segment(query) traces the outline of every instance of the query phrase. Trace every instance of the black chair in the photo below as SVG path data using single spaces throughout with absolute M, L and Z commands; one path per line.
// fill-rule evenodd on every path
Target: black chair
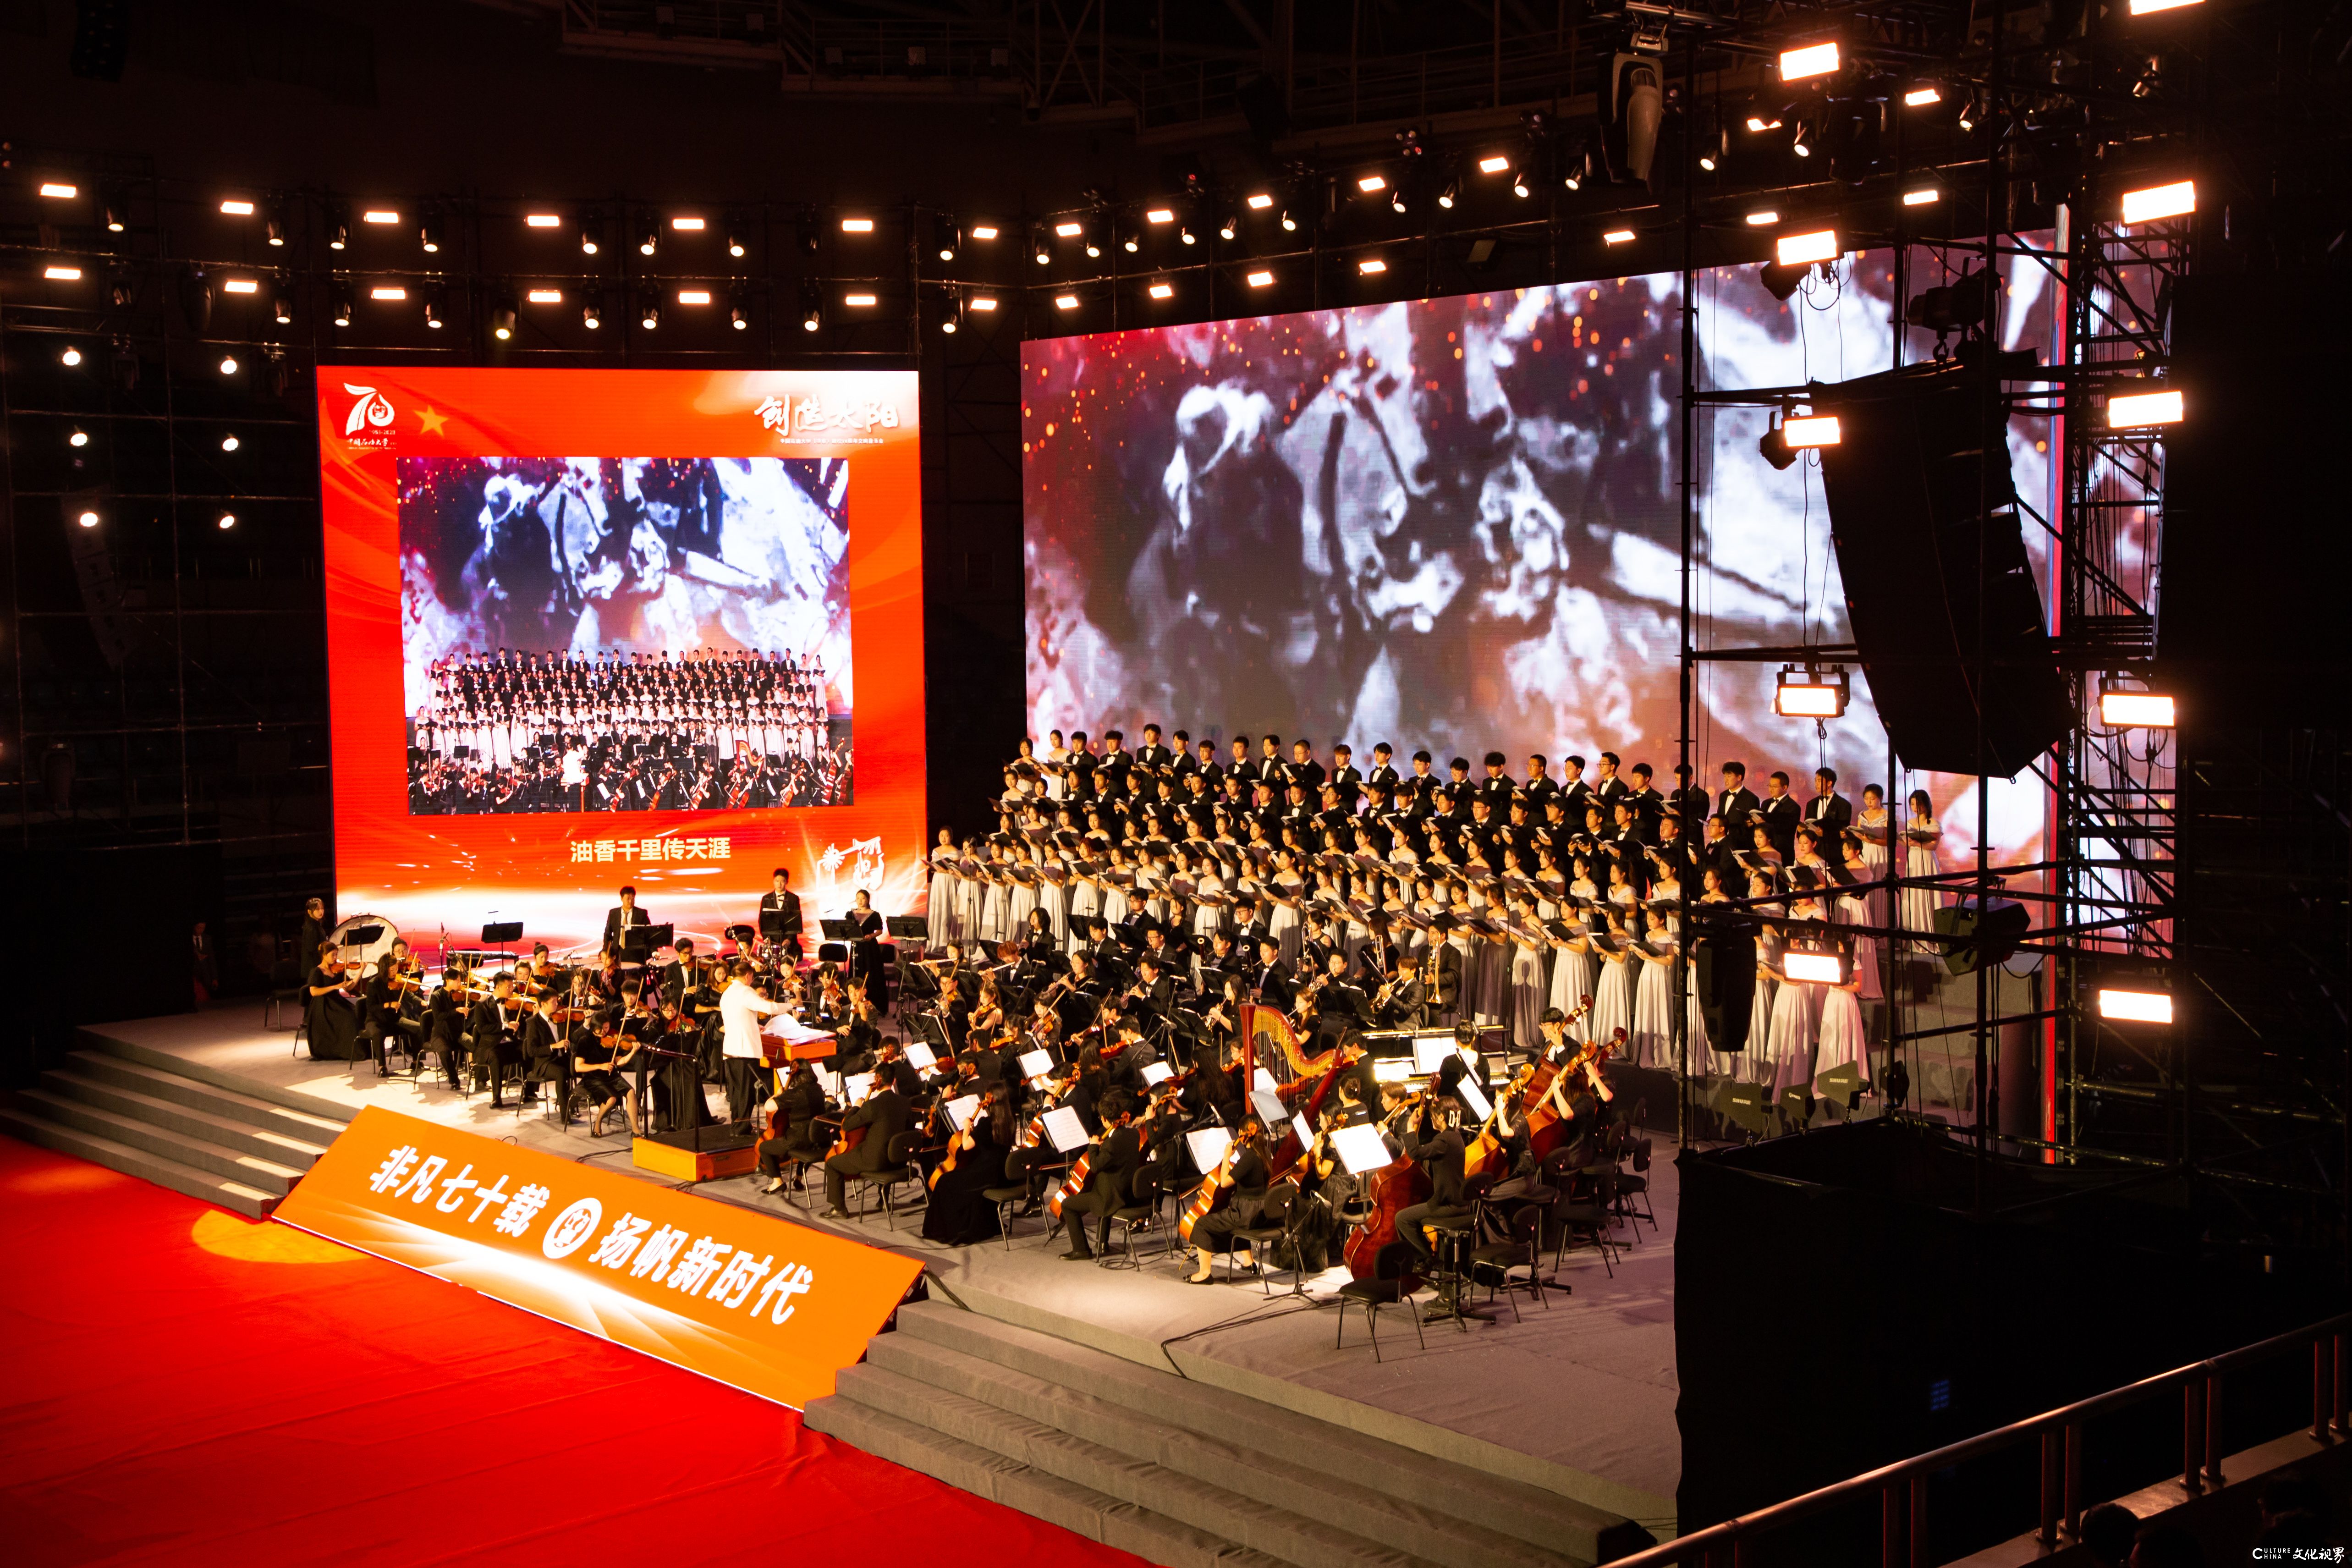
M 1000 1237 L 1006 1251 L 1011 1250 L 1010 1229 L 1015 1208 L 1026 1203 L 1031 1194 L 1025 1183 L 1021 1184 L 999 1186 L 983 1189 L 982 1199 L 995 1205 L 999 1212 Z
M 1557 1272 L 1567 1252 L 1576 1247 L 1590 1246 L 1602 1255 L 1607 1274 L 1613 1279 L 1614 1243 L 1611 1231 L 1614 1196 L 1614 1174 L 1612 1167 L 1603 1163 L 1575 1173 L 1574 1179 L 1564 1185 L 1559 1201 L 1550 1209 L 1549 1221 L 1559 1228 L 1553 1266 Z
M 1352 1279 L 1338 1290 L 1340 1310 L 1334 1350 L 1343 1344 L 1346 1312 L 1351 1301 L 1363 1306 L 1377 1364 L 1381 1359 L 1377 1335 L 1378 1314 L 1383 1306 L 1412 1306 L 1414 1292 L 1401 1276 L 1407 1250 L 1402 1243 L 1391 1243 L 1382 1248 L 1375 1263 L 1375 1277 L 1368 1279 Z M 1426 1342 L 1420 1311 L 1410 1312 L 1422 1350 L 1426 1351 Z
M 1547 1281 L 1538 1270 L 1538 1254 L 1546 1209 L 1534 1202 L 1514 1205 L 1504 1218 L 1504 1239 L 1477 1245 L 1470 1251 L 1470 1282 L 1486 1288 L 1490 1303 L 1498 1289 L 1511 1299 L 1515 1321 L 1522 1321 L 1513 1292 L 1527 1290 L 1549 1310 L 1543 1293 Z M 1514 1269 L 1525 1268 L 1524 1278 L 1514 1274 Z
M 301 1034 L 306 1016 L 307 994 L 300 982 L 300 974 L 290 961 L 282 960 L 273 966 L 269 988 L 265 996 L 261 1024 L 265 1030 L 273 1029 L 281 1023 L 287 1007 L 295 1011 L 298 1039 Z M 273 1023 L 274 1015 L 279 1023 Z
M 1119 1228 L 1121 1247 L 1117 1256 L 1107 1252 L 1101 1260 L 1101 1267 L 1139 1269 L 1141 1261 L 1135 1246 L 1138 1232 L 1158 1235 L 1168 1233 L 1162 1222 L 1161 1193 L 1157 1174 L 1148 1167 L 1138 1172 L 1132 1183 L 1132 1202 L 1113 1211 L 1109 1221 Z
M 1249 1247 L 1265 1295 L 1271 1296 L 1270 1279 L 1271 1268 L 1267 1251 L 1285 1237 L 1288 1202 L 1286 1192 L 1277 1192 L 1268 1202 L 1258 1225 L 1231 1232 L 1226 1255 L 1229 1282 L 1233 1272 L 1234 1249 L 1242 1247 Z
M 1633 1221 L 1644 1219 L 1655 1232 L 1658 1227 L 1649 1196 L 1650 1184 L 1649 1173 L 1653 1155 L 1653 1141 L 1649 1136 L 1627 1138 L 1625 1152 L 1632 1164 L 1631 1172 L 1624 1170 L 1622 1159 L 1616 1176 L 1618 1212 L 1625 1217 L 1638 1240 L 1638 1226 Z M 1638 1208 L 1633 1202 L 1639 1199 Z
M 909 1163 L 920 1133 L 910 1128 L 895 1134 L 885 1151 L 886 1165 L 873 1172 L 856 1173 L 849 1178 L 857 1189 L 856 1215 L 862 1221 L 868 1213 L 864 1201 L 866 1192 L 878 1190 L 880 1204 L 889 1228 L 895 1231 L 895 1206 L 893 1201 L 896 1186 L 911 1183 L 920 1186 L 921 1173 Z

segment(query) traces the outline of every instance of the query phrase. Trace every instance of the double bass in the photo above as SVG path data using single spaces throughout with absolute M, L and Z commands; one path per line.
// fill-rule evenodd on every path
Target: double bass
M 1565 1064 L 1557 1065 L 1541 1057 L 1522 1065 L 1503 1091 L 1495 1097 L 1496 1110 L 1522 1126 L 1528 1133 L 1530 1151 L 1538 1159 L 1550 1151 L 1559 1138 L 1559 1115 L 1545 1107 L 1544 1098 L 1551 1084 L 1605 1052 L 1589 1045 Z M 1502 1154 L 1503 1138 L 1494 1131 L 1495 1120 L 1492 1116 L 1465 1151 L 1465 1177 L 1482 1174 Z M 1570 1028 L 1583 1018 L 1592 1007 L 1592 998 L 1587 994 L 1564 1022 Z M 1539 1130 L 1546 1135 L 1539 1140 L 1537 1135 Z
M 1397 1216 L 1405 1209 L 1429 1200 L 1433 1187 L 1426 1170 L 1409 1157 L 1400 1156 L 1395 1162 L 1363 1177 L 1360 1193 L 1370 1211 L 1345 1244 L 1344 1257 L 1352 1278 L 1359 1279 L 1376 1279 L 1379 1259 L 1384 1248 L 1398 1240 Z M 1403 1102 L 1389 1120 L 1420 1109 L 1433 1099 L 1433 1091 L 1425 1090 Z M 1402 1277 L 1411 1284 L 1417 1277 Z

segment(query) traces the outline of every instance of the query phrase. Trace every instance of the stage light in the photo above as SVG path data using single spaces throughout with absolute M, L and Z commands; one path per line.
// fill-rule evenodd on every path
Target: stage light
M 659 234 L 658 226 L 650 218 L 639 219 L 636 228 L 637 248 L 642 256 L 652 257 L 656 253 Z
M 220 443 L 220 450 L 226 453 L 233 453 L 239 449 L 241 444 L 238 437 L 232 432 L 224 435 Z
M 86 447 L 90 439 L 86 431 L 77 427 L 71 430 L 68 438 L 69 446 L 76 448 Z
M 1191 229 L 1188 223 L 1180 227 L 1179 234 L 1180 242 L 1188 247 L 1197 243 L 1197 237 Z
M 1750 226 L 1764 226 L 1778 223 L 1780 219 L 1780 214 L 1775 209 L 1763 209 L 1745 214 L 1744 222 Z
M 40 184 L 38 194 L 43 197 L 54 199 L 72 199 L 79 195 L 79 188 L 76 184 L 59 182 L 46 182 Z
M 1906 191 L 1901 198 L 1905 206 L 1915 206 L 1933 204 L 1940 200 L 1940 192 L 1937 188 L 1930 186 Z
M 1840 717 L 1846 711 L 1850 698 L 1850 678 L 1843 667 L 1801 668 L 1791 665 L 1780 670 L 1774 696 L 1773 710 L 1779 716 L 1823 720 Z
M 1076 222 L 1063 222 L 1055 226 L 1055 234 L 1059 237 L 1075 237 L 1082 233 L 1082 225 Z
M 602 222 L 593 217 L 583 221 L 580 229 L 580 245 L 583 255 L 594 256 L 600 252 L 602 238 Z
M 703 232 L 706 227 L 706 219 L 698 216 L 674 216 L 670 220 L 672 229 L 680 232 Z
M 258 284 L 256 279 L 241 278 L 231 278 L 224 280 L 223 285 L 224 291 L 232 294 L 252 295 L 258 292 Z
M 729 316 L 731 330 L 747 331 L 750 325 L 748 301 L 739 291 L 730 295 Z
M 845 305 L 853 308 L 873 308 L 877 302 L 877 296 L 872 293 L 860 292 L 846 294 L 844 299 Z
M 1806 123 L 1800 120 L 1791 141 L 1791 152 L 1800 158 L 1809 158 L 1812 150 Z
M 1531 188 L 1528 178 L 1523 169 L 1513 172 L 1511 189 L 1515 197 L 1525 199 L 1530 195 Z M 1568 188 L 1573 189 L 1577 186 L 1571 185 Z
M 1796 266 L 1809 263 L 1836 260 L 1842 253 L 1839 237 L 1834 230 L 1823 230 L 1780 237 L 1776 243 L 1777 260 L 1783 266 Z
M 973 311 L 994 312 L 998 308 L 999 302 L 994 297 L 984 295 L 972 295 L 969 300 L 969 308 Z
M 1000 231 L 997 226 L 991 224 L 979 224 L 972 226 L 969 234 L 972 239 L 980 241 L 992 241 L 999 237 Z
M 491 329 L 493 337 L 502 342 L 512 339 L 518 321 L 518 313 L 512 303 L 501 302 L 494 307 L 491 313 Z
M 2194 213 L 2196 205 L 2194 181 L 2182 181 L 2164 185 L 2126 192 L 2121 202 L 2122 221 L 2126 224 L 2140 224 Z
M 275 322 L 281 325 L 289 324 L 293 318 L 291 297 L 282 284 L 273 285 L 270 302 L 272 316 Z
M 287 237 L 287 225 L 283 210 L 273 207 L 265 216 L 265 239 L 268 247 L 284 248 Z
M 2183 394 L 2178 390 L 2148 390 L 2117 395 L 2111 394 L 2106 404 L 2107 421 L 2111 428 L 2138 428 L 2179 423 L 2186 417 Z
M 1150 285 L 1148 291 L 1150 297 L 1155 300 L 1167 300 L 1172 298 L 1174 291 L 1172 285 L 1165 281 L 1157 281 Z
M 1099 229 L 1096 225 L 1088 224 L 1083 231 L 1085 254 L 1091 258 L 1098 258 L 1102 253 Z
M 393 226 L 400 223 L 400 215 L 396 209 L 383 208 L 365 209 L 362 215 L 363 223 L 380 226 Z
M 1933 105 L 1942 101 L 1939 89 L 1934 85 L 1927 84 L 1906 90 L 1903 101 L 1907 107 L 1922 107 Z
M 561 304 L 562 298 L 562 290 L 555 289 L 534 289 L 527 291 L 526 300 L 534 304 Z
M 436 292 L 427 293 L 423 301 L 423 313 L 425 323 L 428 329 L 437 331 L 445 325 L 445 318 L 441 301 Z
M 79 514 L 77 521 L 79 526 L 85 529 L 96 528 L 100 521 L 100 514 L 96 510 L 85 510 Z
M 1271 286 L 1275 280 L 1275 275 L 1271 270 L 1259 269 L 1252 271 L 1246 275 L 1245 281 L 1251 288 L 1262 288 Z
M 964 302 L 951 291 L 940 324 L 940 331 L 946 335 L 954 335 L 960 329 L 964 312 Z
M 937 242 L 937 257 L 942 262 L 954 262 L 963 243 L 961 228 L 951 215 L 941 214 L 935 218 L 935 238 Z
M 1359 274 L 1370 275 L 1384 273 L 1387 269 L 1385 260 L 1378 258 L 1367 258 L 1359 261 Z
M 126 228 L 128 201 L 118 188 L 109 187 L 102 192 L 100 202 L 103 226 L 110 233 L 122 233 Z
M 1751 113 L 1744 120 L 1747 131 L 1759 133 L 1780 128 L 1783 122 L 1778 116 L 1769 119 L 1759 114 Z
M 1139 249 L 1139 236 L 1131 228 L 1127 228 L 1120 242 L 1122 249 L 1129 254 L 1136 254 Z
M 1174 220 L 1175 216 L 1172 209 L 1165 207 L 1155 207 L 1148 210 L 1145 215 L 1147 222 L 1153 225 L 1164 225 Z
M 371 288 L 370 297 L 373 300 L 393 302 L 404 301 L 407 298 L 407 291 L 404 286 L 392 285 L 378 285 Z
M 1972 90 L 1966 97 L 1957 117 L 1958 128 L 1964 132 L 1972 131 L 1979 112 L 1976 95 Z
M 79 281 L 82 277 L 82 269 L 72 265 L 52 264 L 44 268 L 44 279 L 52 281 Z
M 239 362 L 232 355 L 225 354 L 218 363 L 219 373 L 225 376 L 236 374 L 239 367 Z
M 1043 227 L 1035 230 L 1032 245 L 1033 258 L 1038 266 L 1050 266 L 1052 255 L 1050 243 Z
M 1450 210 L 1454 206 L 1459 194 L 1459 177 L 1450 176 L 1441 188 L 1437 196 L 1437 204 L 1442 209 Z
M 2170 1025 L 2174 1020 L 2173 1002 L 2169 994 L 2102 987 L 2098 992 L 2097 1000 L 2100 1016 L 2106 1020 Z
M 1604 243 L 1612 246 L 1632 241 L 1636 237 L 1635 231 L 1629 229 L 1615 229 L 1605 232 L 1602 237 Z
M 1581 184 L 1593 174 L 1593 154 L 1589 147 L 1580 151 L 1570 159 L 1563 175 L 1563 184 L 1569 191 L 1580 191 Z
M 685 306 L 707 306 L 712 302 L 712 295 L 709 289 L 682 289 L 677 292 L 677 300 L 679 304 Z
M 823 326 L 824 303 L 822 291 L 814 282 L 804 282 L 802 286 L 802 324 L 804 331 L 814 333 Z
M 1055 302 L 1057 309 L 1066 311 L 1076 309 L 1080 302 L 1077 297 L 1072 294 L 1066 294 L 1056 297 Z
M 2177 728 L 2176 700 L 2169 695 L 2145 691 L 2122 690 L 2100 692 L 2100 722 L 2111 728 Z
M 602 321 L 601 302 L 593 297 L 583 300 L 582 311 L 583 324 L 586 330 L 596 331 L 601 329 Z
M 428 254 L 437 254 L 441 247 L 442 222 L 438 213 L 428 212 L 420 218 L 419 230 L 420 242 L 423 251 Z
M 1280 215 L 1280 226 L 1286 232 L 1295 232 L 1297 226 L 1297 219 L 1288 208 L 1285 208 Z
M 1235 238 L 1237 231 L 1237 217 L 1229 214 L 1222 222 L 1218 231 L 1221 238 L 1230 242 Z
M 83 357 L 80 351 L 76 347 L 69 345 L 62 350 L 58 357 L 61 363 L 69 368 L 79 366 L 82 362 Z
M 660 313 L 657 300 L 649 296 L 641 300 L 639 319 L 641 329 L 649 331 L 657 331 L 660 323 Z
M 871 234 L 875 229 L 874 220 L 866 217 L 845 217 L 841 220 L 840 227 L 844 233 L 857 234 Z
M 1844 966 L 1839 953 L 1790 949 L 1784 952 L 1782 967 L 1785 979 L 1794 983 L 1840 984 L 1844 981 Z
M 350 236 L 348 216 L 338 211 L 330 214 L 326 230 L 329 247 L 332 250 L 340 252 L 347 248 Z
M 1717 121 L 1714 125 L 1710 133 L 1702 135 L 1702 150 L 1696 161 L 1702 172 L 1716 173 L 1727 157 L 1728 148 L 1728 130 Z
M 560 226 L 561 219 L 558 215 L 551 213 L 533 213 L 526 215 L 525 222 L 528 227 L 538 229 L 552 229 Z
M 222 531 L 229 531 L 236 527 L 237 520 L 234 513 L 225 511 L 216 519 L 216 527 Z
M 1759 453 L 1772 468 L 1778 471 L 1787 469 L 1796 459 L 1796 453 L 1788 445 L 1777 417 L 1774 417 L 1758 445 Z
M 2200 3 L 2200 0 L 2129 0 L 2128 13 L 2135 16 L 2154 14 Z
M 1840 66 L 1839 47 L 1835 40 L 1781 51 L 1779 60 L 1780 80 L 1785 82 L 1804 79 L 1834 72 Z
M 221 201 L 218 205 L 218 209 L 224 216 L 251 216 L 257 208 L 251 200 L 231 198 Z
M 1506 155 L 1494 154 L 1480 158 L 1477 166 L 1481 173 L 1493 174 L 1505 172 L 1511 167 L 1511 159 Z
M 1407 198 L 1402 185 L 1391 191 L 1390 204 L 1393 212 L 1400 215 L 1405 214 L 1408 209 Z
M 331 317 L 333 326 L 347 327 L 352 323 L 352 303 L 351 291 L 341 284 L 331 289 Z
M 1839 418 L 1833 415 L 1806 416 L 1790 415 L 1783 421 L 1783 437 L 1791 448 L 1814 448 L 1841 444 L 1842 438 Z
M 1388 183 L 1383 175 L 1374 174 L 1360 177 L 1356 183 L 1360 191 L 1364 194 L 1375 194 L 1386 188 Z

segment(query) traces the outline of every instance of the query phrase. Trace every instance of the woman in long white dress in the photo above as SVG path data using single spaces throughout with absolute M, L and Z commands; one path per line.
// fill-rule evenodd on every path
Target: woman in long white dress
M 1771 1065 L 1770 1090 L 1775 1098 L 1791 1089 L 1809 1092 L 1813 1075 L 1813 1059 L 1819 1016 L 1819 984 L 1790 981 L 1785 972 L 1785 948 L 1778 975 L 1780 984 L 1774 997 L 1768 1035 L 1767 1054 Z M 1798 899 L 1791 903 L 1789 929 L 1792 936 L 1801 926 L 1821 921 L 1820 906 L 1811 899 Z
M 1129 919 L 1132 907 L 1131 887 L 1133 873 L 1125 847 L 1114 845 L 1110 852 L 1110 864 L 1106 872 L 1100 893 L 1100 917 L 1108 927 L 1117 928 Z
M 1873 879 L 1884 879 L 1888 860 L 1888 837 L 1891 826 L 1882 788 L 1875 784 L 1865 786 L 1862 793 L 1862 807 L 1854 821 L 1853 829 L 1862 839 L 1864 862 L 1869 868 Z
M 1645 930 L 1642 941 L 1630 948 L 1631 961 L 1640 966 L 1634 985 L 1634 1002 L 1627 1059 L 1636 1066 L 1674 1070 L 1672 984 L 1675 946 L 1662 910 L 1651 909 L 1644 910 Z
M 978 871 L 985 858 L 982 847 L 969 838 L 961 844 L 956 868 L 955 901 L 956 940 L 969 950 L 979 935 L 987 885 Z M 972 868 L 972 873 L 967 873 L 966 867 Z
M 1280 943 L 1280 958 L 1296 971 L 1301 951 L 1299 906 L 1306 884 L 1298 872 L 1296 852 L 1286 847 L 1276 850 L 1273 873 L 1265 886 L 1265 896 L 1269 904 L 1268 929 Z
M 1548 967 L 1549 942 L 1538 925 L 1534 900 L 1524 896 L 1515 900 L 1509 976 L 1510 1002 L 1510 1043 L 1524 1050 L 1541 1050 L 1540 1019 L 1549 1005 Z
M 1758 948 L 1758 976 L 1752 994 L 1748 1028 L 1745 1043 L 1743 1078 L 1769 1089 L 1775 1072 L 1770 1054 L 1771 1016 L 1780 985 L 1778 968 L 1780 936 L 1779 925 L 1767 923 Z M 1750 900 L 1769 900 L 1775 889 L 1771 877 L 1759 871 L 1749 878 L 1748 895 Z M 1781 912 L 1777 902 L 1751 903 L 1749 909 L 1768 921 L 1776 920 Z
M 1631 937 L 1612 910 L 1606 915 L 1607 946 L 1595 942 L 1598 980 L 1587 1037 L 1606 1043 L 1621 1028 L 1631 1034 L 1633 1020 L 1632 973 L 1629 966 L 1635 962 L 1627 951 Z
M 1849 1061 L 1855 1065 L 1864 1084 L 1874 1080 L 1861 1000 L 1881 994 L 1876 972 L 1875 945 L 1868 936 L 1854 934 L 1849 980 L 1839 985 L 1820 985 L 1820 1013 L 1813 1070 L 1816 1078 Z M 1863 919 L 1863 900 L 1848 894 L 1836 900 L 1841 921 L 1854 921 Z
M 1038 884 L 1034 879 L 1034 863 L 1029 844 L 1025 841 L 1016 841 L 1013 853 L 1011 873 L 1013 878 L 1007 895 L 1006 930 L 998 941 L 1024 941 L 1029 928 L 1028 913 L 1039 904 Z
M 1933 932 L 1935 913 L 1944 901 L 1940 891 L 1936 886 L 1911 886 L 1906 879 L 1936 876 L 1940 868 L 1937 850 L 1941 826 L 1932 814 L 1932 802 L 1926 791 L 1914 791 L 1908 798 L 1910 815 L 1905 829 L 1904 886 L 1900 889 L 1899 922 L 1916 943 Z
M 1549 939 L 1554 952 L 1548 1003 L 1572 1016 L 1593 993 L 1594 980 L 1590 945 L 1581 933 L 1565 940 L 1554 935 Z
M 983 867 L 985 879 L 978 931 L 980 941 L 992 946 L 1009 939 L 1011 923 L 1008 913 L 1010 878 L 1008 855 L 1002 843 L 992 845 L 989 857 Z
M 951 829 L 942 826 L 938 831 L 937 844 L 930 858 L 927 908 L 932 938 L 942 945 L 961 940 L 957 907 L 957 880 L 951 867 L 957 856 Z
M 1068 755 L 1061 731 L 1054 730 L 1049 732 L 1049 747 L 1041 763 L 1044 772 L 1044 789 L 1047 797 L 1057 802 L 1066 798 L 1068 792 L 1065 767 Z M 1034 748 L 1033 743 L 1024 742 L 1024 755 L 1028 754 Z
M 1058 944 L 1070 928 L 1067 911 L 1067 863 L 1059 847 L 1051 838 L 1039 846 L 1037 859 L 1041 879 L 1036 890 L 1035 908 L 1046 916 L 1048 933 Z

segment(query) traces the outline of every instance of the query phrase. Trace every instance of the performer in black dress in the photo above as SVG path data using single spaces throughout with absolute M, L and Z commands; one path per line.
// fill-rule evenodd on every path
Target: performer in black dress
M 998 1205 L 984 1199 L 983 1190 L 1004 1184 L 1006 1159 L 1018 1128 L 1007 1085 L 1000 1080 L 989 1085 L 985 1098 L 962 1133 L 950 1142 L 954 1166 L 936 1171 L 921 1232 L 927 1239 L 950 1246 L 963 1246 L 998 1237 L 1001 1228 Z
M 866 993 L 878 1010 L 887 1012 L 888 1005 L 884 950 L 880 942 L 884 930 L 883 917 L 872 908 L 870 892 L 862 889 L 855 892 L 855 906 L 846 918 L 853 935 L 852 974 L 865 985 Z
M 1194 1224 L 1191 1239 L 1200 1265 L 1197 1272 L 1187 1279 L 1193 1284 L 1210 1283 L 1213 1251 L 1230 1249 L 1233 1233 L 1255 1226 L 1265 1213 L 1272 1175 L 1260 1120 L 1254 1115 L 1244 1118 L 1234 1144 L 1219 1172 L 1210 1178 L 1219 1188 L 1230 1188 L 1230 1195 Z M 1255 1265 L 1245 1243 L 1241 1248 L 1240 1261 L 1245 1266 Z

